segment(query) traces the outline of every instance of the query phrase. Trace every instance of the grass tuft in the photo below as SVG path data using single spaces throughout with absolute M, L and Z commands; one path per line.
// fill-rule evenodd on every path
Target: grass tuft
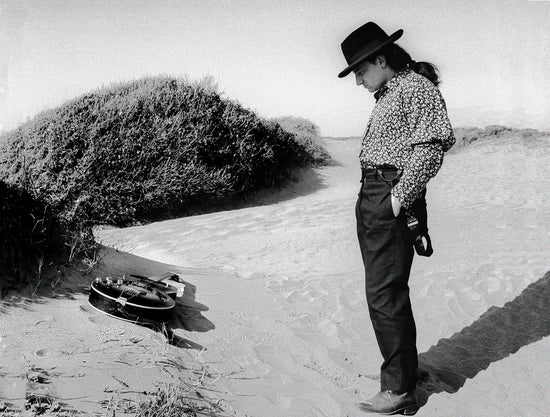
M 177 417 L 184 416 L 188 417 L 211 416 L 220 416 L 227 415 L 219 405 L 207 399 L 197 392 L 194 396 L 185 385 L 165 384 L 159 388 L 152 398 L 140 403 L 135 417 Z

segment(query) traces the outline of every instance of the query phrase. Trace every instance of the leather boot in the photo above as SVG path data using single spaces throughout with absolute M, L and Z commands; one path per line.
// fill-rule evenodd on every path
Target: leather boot
M 357 404 L 361 411 L 381 414 L 384 415 L 393 415 L 397 414 L 410 415 L 415 415 L 419 408 L 417 401 L 415 391 L 405 392 L 402 393 L 389 390 L 382 390 L 372 398 L 365 402 Z

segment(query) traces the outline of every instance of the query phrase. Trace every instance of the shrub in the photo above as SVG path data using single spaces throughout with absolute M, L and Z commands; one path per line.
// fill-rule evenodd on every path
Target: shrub
M 318 126 L 306 119 L 292 116 L 287 116 L 271 119 L 273 122 L 277 123 L 285 130 L 295 135 L 295 140 L 306 149 L 309 154 L 313 156 L 313 162 L 316 164 L 327 164 L 331 162 L 331 157 L 322 145 Z
M 50 206 L 62 225 L 66 238 L 72 247 L 93 242 L 91 227 L 98 224 L 123 226 L 170 217 L 176 214 L 196 213 L 224 203 L 257 189 L 281 185 L 288 179 L 291 169 L 317 162 L 317 156 L 310 154 L 312 147 L 297 140 L 295 134 L 285 131 L 279 124 L 258 118 L 254 113 L 229 100 L 223 99 L 209 83 L 189 83 L 182 79 L 166 77 L 150 77 L 101 89 L 68 102 L 58 108 L 42 113 L 17 129 L 4 135 L 0 143 L 0 179 L 27 189 L 29 193 Z

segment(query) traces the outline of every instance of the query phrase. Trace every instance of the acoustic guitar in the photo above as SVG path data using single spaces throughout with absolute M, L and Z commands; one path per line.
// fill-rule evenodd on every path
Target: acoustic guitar
M 111 277 L 96 278 L 90 286 L 89 301 L 90 305 L 104 313 L 117 318 L 138 323 L 164 323 L 170 320 L 175 304 L 175 298 L 179 290 L 161 280 L 168 279 L 175 280 L 174 275 L 170 273 L 160 277 L 150 278 L 137 275 L 125 275 L 118 280 Z

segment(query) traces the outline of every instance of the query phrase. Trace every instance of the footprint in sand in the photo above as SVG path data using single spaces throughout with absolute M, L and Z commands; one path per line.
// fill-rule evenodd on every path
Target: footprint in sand
M 47 357 L 52 356 L 55 352 L 52 350 L 48 348 L 43 348 L 36 350 L 34 353 L 35 356 L 42 357 Z
M 141 355 L 138 354 L 130 351 L 124 351 L 117 355 L 117 362 L 125 363 L 131 366 L 136 364 L 137 360 Z
M 79 306 L 79 311 L 86 313 L 87 317 L 83 319 L 95 325 L 102 325 L 100 326 L 108 325 L 110 318 L 95 308 L 88 304 L 84 304 Z

